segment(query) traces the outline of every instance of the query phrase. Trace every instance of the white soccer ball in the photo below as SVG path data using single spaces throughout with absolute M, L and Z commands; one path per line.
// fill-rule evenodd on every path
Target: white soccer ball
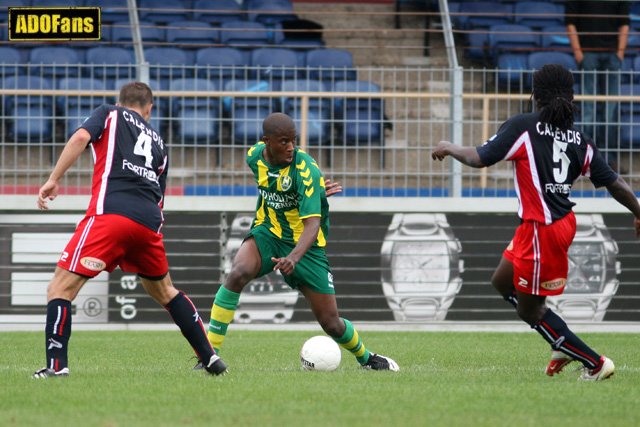
M 314 336 L 306 341 L 303 345 L 300 352 L 300 359 L 303 369 L 307 370 L 324 371 L 333 371 L 339 367 L 341 360 L 341 350 L 337 343 L 332 339 L 326 336 Z

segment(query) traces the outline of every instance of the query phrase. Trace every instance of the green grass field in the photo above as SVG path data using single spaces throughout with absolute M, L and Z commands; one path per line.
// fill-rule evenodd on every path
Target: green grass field
M 309 372 L 301 370 L 298 353 L 303 341 L 316 332 L 266 331 L 234 331 L 231 327 L 222 355 L 231 371 L 225 377 L 211 377 L 192 369 L 191 350 L 178 332 L 74 332 L 70 344 L 70 377 L 63 379 L 33 380 L 30 373 L 44 365 L 43 333 L 24 332 L 0 333 L 0 383 L 0 426 L 352 426 L 554 426 L 558 425 L 601 426 L 631 426 L 640 424 L 640 336 L 636 334 L 582 334 L 583 338 L 613 359 L 617 368 L 612 379 L 599 383 L 578 382 L 575 362 L 559 376 L 550 379 L 542 373 L 549 355 L 548 346 L 534 333 L 362 332 L 367 347 L 392 357 L 401 365 L 400 373 L 364 371 L 344 349 L 342 364 L 336 372 Z

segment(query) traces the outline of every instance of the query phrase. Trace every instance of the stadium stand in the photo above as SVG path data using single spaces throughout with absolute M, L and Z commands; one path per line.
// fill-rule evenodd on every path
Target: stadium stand
M 309 145 L 321 145 L 330 141 L 331 137 L 331 119 L 332 111 L 331 107 L 332 101 L 327 98 L 309 98 L 307 125 L 307 136 Z M 322 81 L 303 79 L 285 81 L 280 89 L 284 92 L 327 92 L 329 89 Z M 281 97 L 281 108 L 283 112 L 291 116 L 294 120 L 298 129 L 301 129 L 301 99 L 297 97 Z
M 274 90 L 279 90 L 285 79 L 293 79 L 298 77 L 298 57 L 294 51 L 286 48 L 259 48 L 252 51 L 251 64 L 255 68 L 253 78 L 269 81 Z
M 135 70 L 132 65 L 134 61 L 133 51 L 119 47 L 99 46 L 87 50 L 86 55 L 86 63 L 92 66 L 87 68 L 87 76 L 103 80 L 105 88 L 110 89 L 114 89 L 114 81 L 117 79 L 122 79 L 126 78 L 133 79 L 135 75 Z
M 49 142 L 53 139 L 54 112 L 53 107 L 53 100 L 51 96 L 31 95 L 5 96 L 5 114 L 8 119 L 8 135 L 20 142 L 36 143 Z M 52 89 L 52 85 L 49 79 L 33 76 L 13 76 L 3 80 L 3 88 L 8 89 L 17 89 L 46 90 Z
M 245 16 L 239 3 L 234 0 L 216 0 L 215 5 L 212 9 L 211 0 L 196 0 L 193 6 L 193 19 L 201 22 L 205 22 L 215 26 L 221 26 L 223 23 L 244 20 Z
M 70 135 L 90 114 L 94 109 L 107 101 L 104 97 L 81 95 L 77 96 L 60 96 L 56 98 L 56 115 L 65 118 L 65 135 Z M 84 77 L 71 77 L 58 80 L 57 89 L 64 90 L 80 90 L 93 91 L 106 89 L 102 81 L 97 79 Z
M 384 145 L 384 105 L 382 99 L 373 97 L 363 98 L 335 98 L 335 113 L 336 121 L 342 141 L 348 145 Z M 352 81 L 346 80 L 335 83 L 334 92 L 361 92 L 374 94 L 381 92 L 380 86 L 370 81 Z
M 221 88 L 227 81 L 235 79 L 244 79 L 248 78 L 248 70 L 247 68 L 250 64 L 240 50 L 229 47 L 214 47 L 201 49 L 196 52 L 195 63 L 197 67 L 197 78 L 205 78 L 217 82 Z
M 560 26 L 564 24 L 564 6 L 548 2 L 536 1 L 519 1 L 514 4 L 514 8 L 515 24 L 526 26 L 535 29 L 539 29 L 552 26 Z
M 142 42 L 146 46 L 155 46 L 163 44 L 166 42 L 166 38 L 165 29 L 158 26 L 152 22 L 140 21 L 139 23 Z M 119 21 L 113 23 L 112 30 L 112 42 L 119 47 L 131 48 L 133 39 L 131 26 L 128 21 Z
M 306 64 L 309 79 L 316 80 L 322 80 L 331 84 L 336 81 L 345 80 L 355 80 L 357 77 L 357 72 L 353 67 L 353 56 L 349 51 L 340 49 L 324 48 L 320 49 L 314 49 L 307 52 L 306 57 Z
M 169 87 L 169 83 L 172 79 L 179 78 L 185 78 L 192 77 L 193 73 L 193 68 L 185 67 L 193 63 L 188 60 L 188 55 L 185 50 L 175 47 L 153 47 L 144 50 L 145 58 L 149 65 L 149 73 L 151 78 L 159 80 L 161 88 L 165 89 Z
M 164 24 L 176 21 L 182 21 L 191 19 L 190 3 L 188 6 L 185 1 L 175 0 L 138 0 L 138 11 L 140 19 L 151 22 Z
M 3 78 L 14 75 L 22 74 L 23 70 L 21 56 L 20 51 L 12 47 L 6 46 L 0 46 L 0 76 Z
M 220 117 L 219 98 L 182 96 L 184 97 L 174 97 L 171 105 L 173 122 L 176 134 L 183 145 L 216 142 L 219 135 Z M 216 84 L 206 79 L 188 78 L 172 80 L 168 89 L 174 91 L 187 91 L 210 92 L 220 90 Z
M 166 41 L 171 45 L 180 45 L 181 48 L 190 50 L 209 47 L 219 42 L 219 30 L 212 27 L 207 23 L 196 21 L 175 21 L 167 25 L 166 30 Z
M 125 22 L 129 20 L 129 16 L 127 0 L 85 0 L 84 6 L 101 7 L 101 19 L 103 23 Z
M 264 118 L 273 111 L 274 106 L 272 100 L 268 98 L 246 96 L 225 99 L 224 104 L 226 115 L 230 120 L 230 125 L 232 129 L 233 141 L 237 144 L 249 145 L 254 143 L 261 137 L 262 133 L 261 125 Z M 252 92 L 271 91 L 272 89 L 269 82 L 260 80 L 251 79 L 247 80 L 238 80 L 227 82 L 224 88 L 225 91 Z
M 79 76 L 81 72 L 80 64 L 84 63 L 78 50 L 68 47 L 49 46 L 45 47 L 36 47 L 30 50 L 29 59 L 31 73 L 42 77 L 51 78 L 53 77 L 58 78 L 64 77 Z

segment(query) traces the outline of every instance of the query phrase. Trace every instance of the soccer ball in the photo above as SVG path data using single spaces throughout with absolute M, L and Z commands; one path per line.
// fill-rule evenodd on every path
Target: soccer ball
M 303 345 L 300 352 L 300 359 L 303 369 L 307 370 L 324 371 L 333 371 L 339 367 L 341 360 L 341 350 L 337 343 L 332 339 L 326 336 L 314 336 L 306 341 Z

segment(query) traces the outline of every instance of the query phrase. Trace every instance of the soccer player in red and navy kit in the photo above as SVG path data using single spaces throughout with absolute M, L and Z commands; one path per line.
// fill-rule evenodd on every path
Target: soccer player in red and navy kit
M 194 305 L 186 295 L 173 286 L 168 270 L 168 264 L 160 230 L 163 222 L 162 211 L 168 164 L 168 150 L 162 138 L 148 123 L 153 105 L 152 91 L 145 83 L 133 82 L 121 87 L 118 105 L 104 105 L 96 109 L 71 136 L 49 178 L 39 191 L 37 204 L 40 209 L 48 209 L 47 202 L 58 195 L 59 181 L 87 147 L 91 148 L 94 164 L 91 200 L 84 219 L 80 222 L 58 261 L 54 276 L 47 289 L 46 342 L 46 367 L 34 373 L 33 378 L 68 376 L 68 344 L 71 333 L 71 304 L 84 284 L 104 270 L 112 271 L 118 266 L 124 271 L 138 274 L 147 293 L 168 311 L 208 372 L 217 375 L 225 372 L 226 366 L 215 353 L 208 340 L 200 317 Z
M 640 206 L 636 197 L 626 182 L 612 170 L 591 139 L 573 126 L 575 108 L 573 101 L 573 75 L 561 65 L 547 64 L 533 74 L 533 98 L 537 108 L 536 112 L 517 115 L 507 120 L 491 138 L 480 147 L 461 147 L 445 141 L 440 142 L 432 154 L 433 159 L 442 160 L 449 155 L 466 165 L 478 168 L 490 166 L 501 160 L 513 161 L 515 186 L 519 201 L 518 214 L 521 221 L 492 278 L 492 283 L 505 299 L 516 307 L 519 317 L 539 333 L 552 347 L 552 358 L 546 370 L 547 375 L 557 374 L 569 363 L 574 360 L 581 362 L 585 369 L 580 379 L 595 381 L 604 380 L 614 373 L 614 364 L 610 359 L 597 353 L 573 333 L 562 319 L 545 305 L 546 296 L 560 295 L 565 287 L 568 269 L 568 251 L 576 231 L 576 221 L 569 196 L 572 185 L 581 175 L 588 177 L 596 187 L 604 186 L 613 197 L 633 213 L 636 236 L 640 236 Z

